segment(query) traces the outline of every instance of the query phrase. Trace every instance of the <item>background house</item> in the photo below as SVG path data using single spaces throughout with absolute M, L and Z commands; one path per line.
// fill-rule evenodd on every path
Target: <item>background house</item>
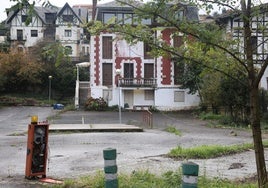
M 187 90 L 179 89 L 179 84 L 176 79 L 179 75 L 177 64 L 170 59 L 162 57 L 155 58 L 149 55 L 150 47 L 141 41 L 134 45 L 130 45 L 126 41 L 121 39 L 120 34 L 104 32 L 97 36 L 91 36 L 90 81 L 91 97 L 96 98 L 102 97 L 108 102 L 109 106 L 115 105 L 119 105 L 123 107 L 138 109 L 153 106 L 161 110 L 173 110 L 188 109 L 199 105 L 199 97 L 196 95 L 187 94 Z M 96 6 L 96 20 L 106 23 L 114 16 L 123 23 L 133 23 L 133 9 L 128 6 L 124 6 L 120 5 L 115 2 L 112 2 Z M 172 32 L 172 28 L 166 28 L 162 27 L 155 33 L 155 37 L 160 37 L 171 45 L 182 45 L 182 36 L 173 37 Z M 184 6 L 185 12 L 183 15 L 189 19 L 198 20 L 198 10 L 194 7 Z M 153 24 L 151 19 L 147 19 L 142 22 L 149 25 Z
M 252 23 L 251 27 L 252 31 L 252 36 L 251 40 L 253 47 L 253 58 L 256 65 L 261 64 L 267 59 L 268 53 L 268 42 L 267 44 L 268 37 L 267 33 L 268 13 L 268 4 L 263 4 L 253 8 L 258 10 L 257 13 L 254 10 L 254 15 L 252 18 Z M 235 11 L 227 11 L 216 19 L 216 23 L 226 30 L 226 37 L 230 37 L 232 38 L 239 39 L 239 45 L 237 45 L 237 51 L 243 52 L 244 50 L 243 45 L 244 47 L 243 22 L 242 16 L 239 11 L 233 12 Z M 266 90 L 268 89 L 268 71 L 267 68 L 262 78 L 260 83 L 260 87 Z
M 81 24 L 87 22 L 87 10 L 83 7 L 78 7 L 74 8 L 70 7 L 67 2 L 62 8 L 54 7 L 34 7 L 33 13 L 29 17 L 29 7 L 26 6 L 22 9 L 12 9 L 8 12 L 8 16 L 6 20 L 6 24 L 10 31 L 10 35 L 11 49 L 16 50 L 22 51 L 26 51 L 35 45 L 39 42 L 44 41 L 48 42 L 57 41 L 61 43 L 64 47 L 68 48 L 70 52 L 69 56 L 71 57 L 73 62 L 80 62 L 85 59 L 89 60 L 89 48 L 90 46 L 88 40 L 84 36 L 84 30 Z

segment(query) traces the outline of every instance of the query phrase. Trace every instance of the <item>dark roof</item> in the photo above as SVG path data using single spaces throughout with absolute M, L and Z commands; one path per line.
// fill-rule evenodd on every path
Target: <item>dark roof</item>
M 57 7 L 53 7 L 49 8 L 45 7 L 34 7 L 35 12 L 36 12 L 38 17 L 44 22 L 42 23 L 46 23 L 45 15 L 48 13 L 52 13 L 56 14 L 58 12 L 59 8 Z
M 226 23 L 229 19 L 240 18 L 241 16 L 241 12 L 242 14 L 241 10 L 227 10 L 227 11 L 216 17 L 216 19 L 215 19 L 218 24 L 222 23 Z M 264 4 L 257 5 L 253 7 L 252 6 L 252 10 L 251 8 L 253 14 L 256 14 L 256 12 L 261 13 L 263 13 L 268 12 L 268 3 L 266 3 Z
M 185 13 L 186 19 L 190 21 L 198 21 L 199 19 L 199 15 L 198 11 L 199 11 L 197 7 L 193 6 L 186 6 Z
M 70 9 L 76 17 L 78 17 L 79 20 L 82 24 L 82 20 L 81 18 L 83 18 L 85 10 L 83 10 L 83 15 L 80 17 L 77 15 L 78 11 L 77 12 L 72 9 L 67 2 L 62 8 L 57 7 L 53 6 L 49 7 L 34 7 L 34 10 L 37 16 L 41 19 L 44 24 L 48 24 L 46 22 L 46 17 L 45 15 L 49 13 L 53 13 L 53 14 L 57 15 L 61 15 L 65 8 L 69 7 Z M 15 6 L 12 7 L 14 8 L 9 9 L 8 14 L 8 16 L 6 20 L 6 24 L 9 24 L 10 22 L 19 11 L 21 9 L 19 9 Z M 55 17 L 56 20 L 56 15 Z
M 99 4 L 97 7 L 96 19 L 99 20 L 101 20 L 103 11 L 104 12 L 127 12 L 132 13 L 134 8 L 128 5 L 119 3 L 116 1 L 114 1 L 103 4 Z M 194 6 L 189 5 L 185 3 L 177 3 L 179 6 L 184 7 L 185 12 L 185 16 L 188 21 L 198 21 L 199 19 L 198 8 Z M 142 3 L 135 1 L 136 2 L 131 2 L 132 4 L 135 3 L 134 7 L 135 6 L 139 6 L 143 4 Z M 168 6 L 169 7 L 176 5 L 176 3 L 171 3 L 167 4 L 167 11 L 169 10 Z M 127 2 L 129 2 L 129 0 L 124 0 Z
M 76 5 L 72 7 L 72 8 L 76 14 L 76 15 L 80 17 L 80 18 L 83 22 L 87 22 L 88 21 L 89 11 L 93 10 L 92 9 L 92 5 Z M 79 11 L 80 9 L 80 13 Z
M 74 11 L 67 2 L 59 11 L 57 15 L 57 16 L 61 15 L 66 8 L 70 8 L 70 9 L 74 15 L 78 18 L 81 23 L 82 23 L 82 20 L 81 19 Z

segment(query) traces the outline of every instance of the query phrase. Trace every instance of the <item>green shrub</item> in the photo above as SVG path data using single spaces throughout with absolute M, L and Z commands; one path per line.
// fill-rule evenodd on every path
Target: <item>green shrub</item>
M 176 135 L 181 136 L 181 131 L 177 129 L 176 128 L 176 127 L 169 126 L 164 130 L 167 132 L 172 133 Z
M 103 111 L 107 109 L 108 105 L 106 101 L 102 98 L 101 97 L 99 98 L 94 98 L 90 97 L 86 102 L 85 104 L 85 108 L 86 110 L 95 111 Z
M 200 119 L 205 120 L 220 120 L 222 117 L 222 115 L 218 114 L 210 113 L 212 112 L 208 113 L 202 112 L 199 116 Z

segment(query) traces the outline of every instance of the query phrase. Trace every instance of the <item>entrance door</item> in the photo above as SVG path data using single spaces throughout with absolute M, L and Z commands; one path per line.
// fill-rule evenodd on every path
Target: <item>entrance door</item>
M 134 67 L 133 63 L 124 63 L 124 78 L 134 78 Z
M 103 76 L 103 83 L 101 83 L 105 86 L 111 86 L 112 84 L 112 64 L 110 63 L 103 63 L 103 73 L 102 78 Z
M 128 106 L 128 108 L 133 108 L 133 99 L 134 101 L 133 97 L 134 99 L 133 95 L 134 97 L 133 90 L 123 90 L 124 94 L 124 104 L 127 104 Z

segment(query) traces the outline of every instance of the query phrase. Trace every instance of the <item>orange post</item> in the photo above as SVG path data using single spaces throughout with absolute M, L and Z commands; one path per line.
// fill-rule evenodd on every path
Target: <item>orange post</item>
M 37 116 L 33 116 L 32 119 L 31 124 L 28 125 L 28 135 L 27 144 L 26 163 L 25 174 L 25 178 L 30 179 L 37 178 L 40 176 L 43 178 L 47 177 L 46 176 L 46 171 L 48 143 L 48 131 L 49 125 L 47 121 L 43 122 L 39 122 L 36 120 L 38 120 Z

